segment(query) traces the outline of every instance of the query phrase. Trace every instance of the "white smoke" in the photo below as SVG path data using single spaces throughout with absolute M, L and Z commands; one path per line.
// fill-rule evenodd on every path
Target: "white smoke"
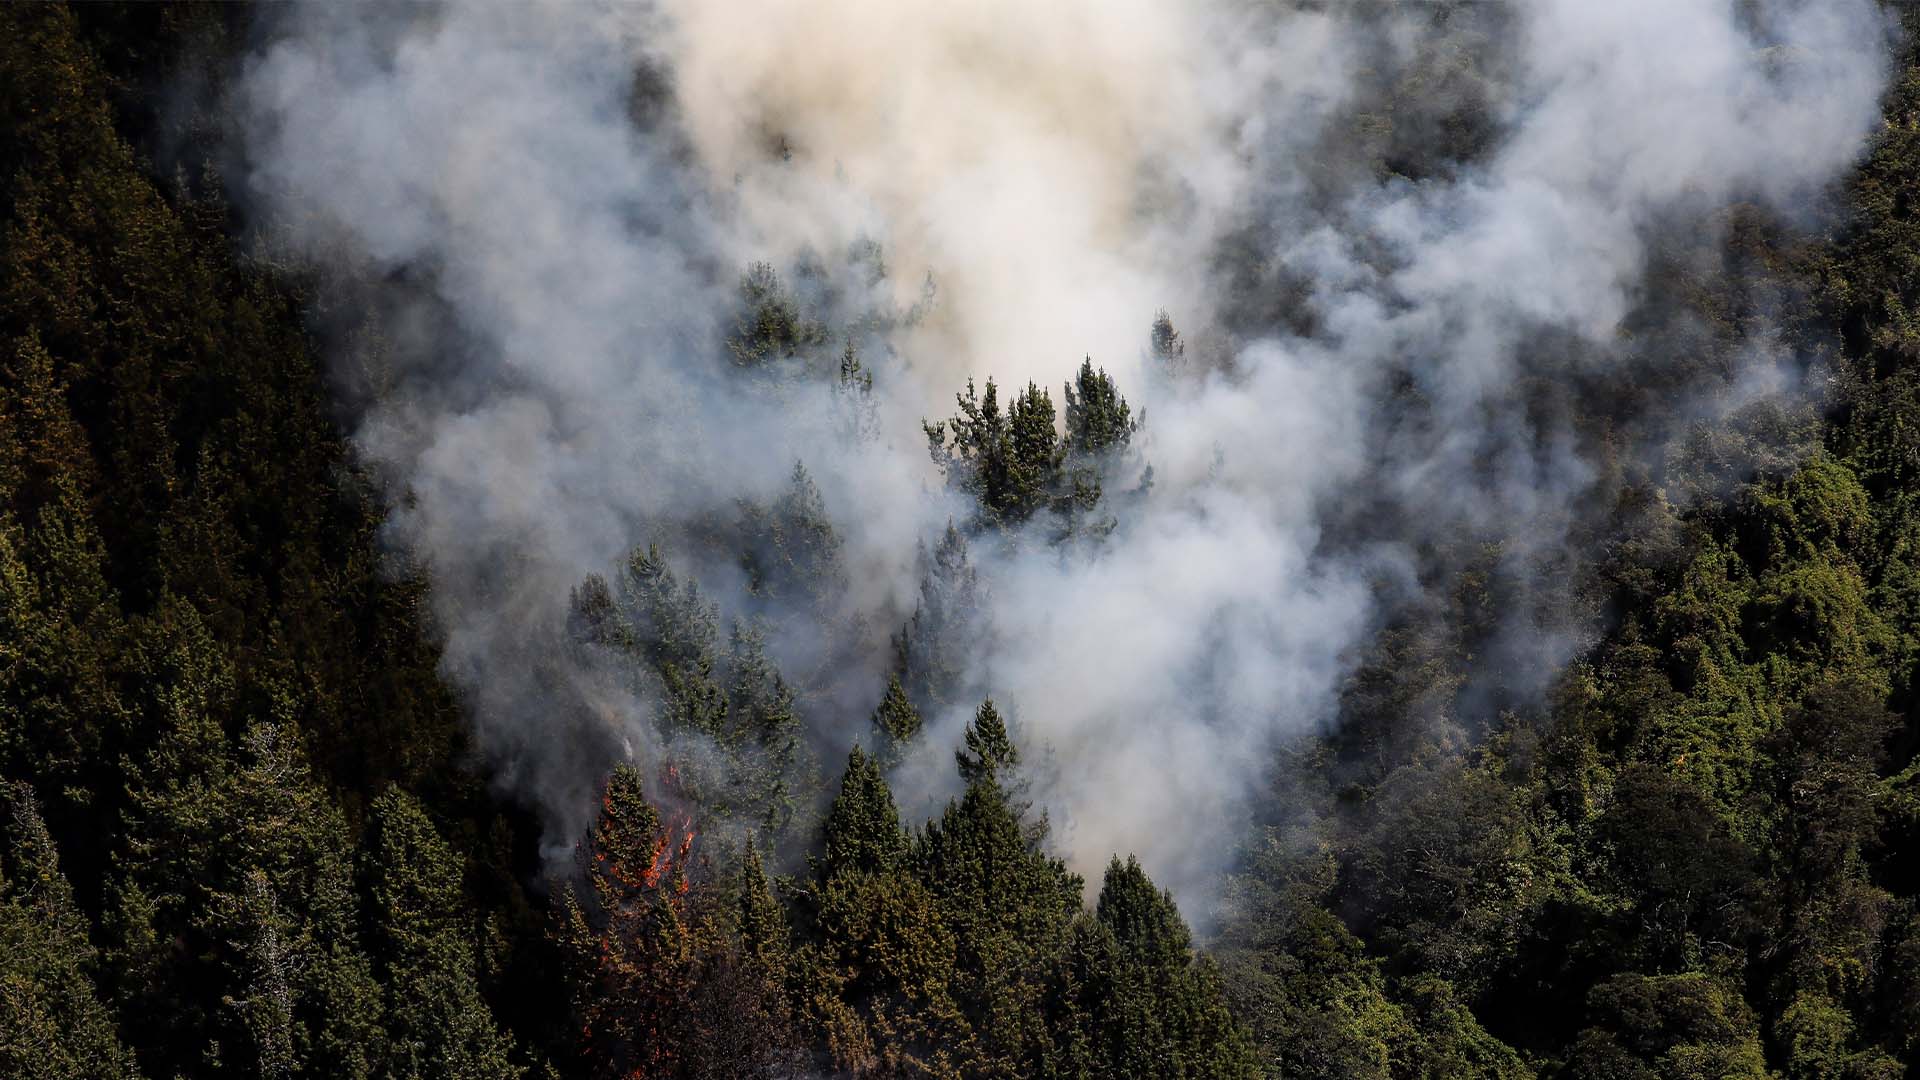
M 1327 722 L 1353 649 L 1375 623 L 1375 584 L 1401 574 L 1396 537 L 1358 551 L 1326 547 L 1324 509 L 1364 481 L 1411 520 L 1508 523 L 1538 546 L 1560 543 L 1591 470 L 1571 445 L 1487 410 L 1532 363 L 1525 347 L 1544 329 L 1575 337 L 1602 364 L 1639 295 L 1647 232 L 1666 216 L 1752 197 L 1786 210 L 1806 203 L 1860 151 L 1885 76 L 1888 25 L 1870 0 L 1810 3 L 1539 0 L 1498 10 L 1483 80 L 1491 151 L 1450 175 L 1386 179 L 1342 159 L 1384 75 L 1449 31 L 1426 5 L 1308 11 L 1248 2 L 662 0 L 656 7 L 529 3 L 393 10 L 314 4 L 280 12 L 243 74 L 250 193 L 296 250 L 365 281 L 402 276 L 421 310 L 400 319 L 382 394 L 355 434 L 362 453 L 394 481 L 394 540 L 429 565 L 450 674 L 472 698 L 480 742 L 509 785 L 547 811 L 563 841 L 590 806 L 585 794 L 620 744 L 650 746 L 648 706 L 586 673 L 557 688 L 528 654 L 562 622 L 569 586 L 609 565 L 660 522 L 691 521 L 776 489 L 796 458 L 813 469 L 849 544 L 853 608 L 895 627 L 912 606 L 915 547 L 956 511 L 931 478 L 916 420 L 944 415 L 968 375 L 1057 386 L 1088 353 L 1146 410 L 1155 488 L 1102 550 L 1066 560 L 1037 543 L 975 546 L 990 588 L 991 629 L 978 676 L 1053 760 L 1040 799 L 1078 869 L 1133 850 L 1163 883 L 1198 891 L 1224 860 L 1237 804 L 1258 781 L 1274 736 Z M 826 389 L 757 397 L 730 386 L 718 347 L 735 277 L 748 261 L 844 250 L 877 240 L 892 267 L 884 299 L 904 308 L 932 275 L 940 298 L 929 317 L 891 332 L 898 359 L 877 369 L 884 433 L 874 445 L 841 440 Z M 1219 328 L 1222 239 L 1252 218 L 1261 281 L 1296 280 L 1309 325 Z M 1389 371 L 1412 372 L 1443 435 L 1412 452 L 1381 451 L 1377 395 Z M 1176 384 L 1142 364 L 1145 323 L 1159 307 L 1225 355 Z M 941 791 L 963 711 L 936 721 L 902 789 Z M 670 120 L 635 124 L 635 72 L 670 87 Z M 552 726 L 557 695 L 594 700 L 606 731 Z M 814 718 L 858 731 L 863 714 Z

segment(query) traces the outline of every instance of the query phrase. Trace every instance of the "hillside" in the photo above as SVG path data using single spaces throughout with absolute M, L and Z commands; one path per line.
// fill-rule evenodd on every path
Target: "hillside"
M 1035 16 L 966 11 L 899 23 L 867 10 L 872 70 L 841 67 L 844 36 L 660 5 L 633 31 L 570 10 L 9 4 L 0 14 L 0 1077 L 697 1077 L 1898 1078 L 1920 1057 L 1920 297 L 1920 59 L 1880 5 L 1847 2 L 1888 66 L 1843 57 L 1852 28 L 1773 3 L 1699 19 L 1691 75 L 1644 99 L 1635 64 L 1557 43 L 1562 18 L 1496 5 L 1223 5 L 1262 48 L 1162 82 L 1153 115 L 1101 111 L 1135 81 L 1060 57 L 1160 58 L 1157 35 Z M 1677 96 L 1689 130 L 1648 132 L 1613 115 Z M 973 106 L 964 123 L 916 91 L 934 84 Z M 1630 46 L 1662 34 L 1624 23 L 1592 33 Z

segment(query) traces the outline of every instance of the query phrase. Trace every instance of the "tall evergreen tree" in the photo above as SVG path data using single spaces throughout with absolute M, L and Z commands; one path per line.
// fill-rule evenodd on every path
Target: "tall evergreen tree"
M 871 719 L 877 746 L 876 755 L 879 765 L 884 768 L 897 763 L 920 733 L 922 725 L 921 716 L 908 697 L 899 677 L 896 673 L 889 675 L 887 688 Z
M 914 862 L 956 937 L 954 997 L 976 1036 L 966 1068 L 987 1076 L 1017 1073 L 1021 1062 L 1041 1059 L 1052 1042 L 1044 1007 L 1048 970 L 1065 945 L 1072 922 L 1081 907 L 1082 880 L 1041 849 L 1045 831 L 1024 820 L 1002 783 L 1002 771 L 1014 762 L 1013 747 L 995 709 L 984 703 L 969 731 L 967 753 L 956 753 L 968 782 L 965 793 L 924 829 L 913 849 Z
M 961 412 L 949 420 L 924 424 L 931 454 L 952 487 L 970 494 L 979 507 L 983 523 L 1013 528 L 1045 509 L 1058 509 L 1063 495 L 1064 452 L 1055 429 L 1056 415 L 1049 395 L 1031 382 L 1002 413 L 996 384 L 990 378 L 982 395 L 970 380 L 966 393 L 955 396 Z
M 892 795 L 873 758 L 857 747 L 851 751 L 839 791 L 826 816 L 821 871 L 828 878 L 851 872 L 878 874 L 893 870 L 907 850 L 907 837 L 901 826 Z
M 1102 999 L 1089 1005 L 1103 1074 L 1217 1078 L 1254 1076 L 1256 1072 L 1245 1036 L 1223 1002 L 1219 975 L 1209 959 L 1195 957 L 1190 934 L 1170 895 L 1155 888 L 1135 859 L 1110 863 L 1096 907 L 1096 919 L 1113 937 L 1115 947 L 1106 954 L 1113 969 L 1090 981 L 1107 989 Z
M 932 713 L 957 703 L 966 686 L 970 665 L 984 632 L 984 596 L 964 537 L 951 520 L 933 550 L 922 550 L 922 574 L 917 605 L 906 626 L 894 638 L 896 673 L 906 692 L 908 700 L 919 712 Z
M 1019 764 L 1019 751 L 1011 738 L 1003 718 L 990 697 L 981 704 L 963 734 L 963 747 L 955 752 L 956 763 L 961 776 L 969 785 L 1000 781 L 1007 771 Z
M 365 860 L 365 875 L 372 901 L 373 931 L 370 945 L 383 991 L 390 1050 L 384 1073 L 398 1080 L 514 1080 L 525 1071 L 511 1063 L 512 1042 L 499 1032 L 479 986 L 475 926 L 463 896 L 461 864 L 415 798 L 393 788 L 373 803 Z
M 4 813 L 4 843 L 0 845 L 0 1075 L 51 1080 L 137 1080 L 139 1074 L 132 1054 L 119 1042 L 113 1014 L 97 997 L 91 971 L 96 959 L 86 915 L 76 905 L 30 787 L 21 781 L 0 784 L 0 813 Z
M 581 1043 L 577 1052 L 589 1076 L 611 1078 L 638 1075 L 678 1076 L 697 1052 L 680 1020 L 698 981 L 697 961 L 708 929 L 689 903 L 688 859 L 691 841 L 668 830 L 644 796 L 640 772 L 623 763 L 609 775 L 601 800 L 602 812 L 578 851 L 586 892 L 582 894 L 570 883 L 562 888 L 557 936 L 570 957 Z

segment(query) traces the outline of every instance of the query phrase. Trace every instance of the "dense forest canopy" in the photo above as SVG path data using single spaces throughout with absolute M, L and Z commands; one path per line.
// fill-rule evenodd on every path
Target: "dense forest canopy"
M 1920 20 L 1875 0 L 1648 3 L 903 3 L 625 5 L 14 4 L 0 15 L 0 1078 L 1143 1077 L 1895 1080 L 1920 1051 L 1920 247 Z

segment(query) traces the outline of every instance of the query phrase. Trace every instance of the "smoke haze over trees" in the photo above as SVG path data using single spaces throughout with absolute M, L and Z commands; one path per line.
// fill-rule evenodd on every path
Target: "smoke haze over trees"
M 1901 1077 L 1920 1050 L 1915 681 L 1920 629 L 1915 67 L 1905 9 L 1868 0 L 1580 3 L 661 1 L 627 4 L 13 6 L 0 15 L 0 1076 Z

